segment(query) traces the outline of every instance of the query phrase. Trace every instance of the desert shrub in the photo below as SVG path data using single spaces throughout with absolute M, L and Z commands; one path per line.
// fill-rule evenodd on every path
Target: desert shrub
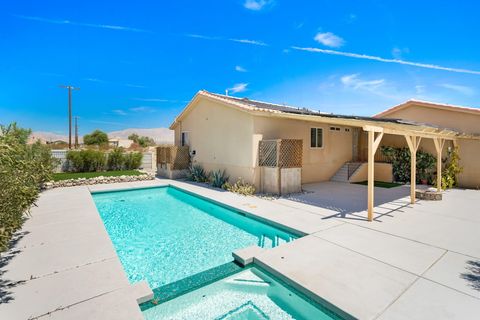
M 410 182 L 410 172 L 411 156 L 409 148 L 397 148 L 389 146 L 381 146 L 381 152 L 392 164 L 394 180 L 398 182 Z M 435 167 L 436 159 L 434 156 L 421 150 L 417 150 L 417 164 L 416 171 L 418 179 L 422 179 L 431 180 L 433 176 L 433 171 Z
M 222 170 L 217 170 L 210 173 L 210 183 L 213 187 L 220 188 L 227 182 L 229 178 L 226 174 L 225 170 L 221 171 Z
M 68 151 L 67 156 L 68 166 L 70 171 L 79 172 L 89 172 L 100 171 L 105 170 L 106 166 L 106 162 L 107 158 L 104 152 L 90 149 L 75 151 Z
M 187 178 L 192 181 L 199 182 L 208 182 L 209 180 L 208 176 L 205 170 L 199 165 L 193 165 L 189 167 L 189 171 L 187 175 Z
M 124 165 L 125 169 L 130 170 L 138 169 L 141 165 L 143 156 L 143 154 L 139 152 L 131 152 L 124 154 Z
M 138 134 L 134 133 L 133 133 L 128 136 L 128 139 L 132 140 L 135 143 L 144 148 L 144 147 L 153 146 L 155 145 L 155 141 L 151 138 L 146 136 L 139 136 Z
M 444 167 L 442 174 L 442 189 L 446 189 L 451 188 L 457 185 L 458 181 L 457 180 L 457 175 L 463 171 L 463 168 L 459 164 L 459 159 L 460 161 L 458 146 L 457 146 L 452 149 L 449 149 L 447 159 L 443 162 L 445 162 Z
M 31 131 L 17 127 L 14 123 L 7 126 L 0 126 L 0 240 L 0 252 L 8 248 L 8 243 L 15 232 L 21 227 L 25 216 L 38 197 L 41 184 L 51 179 L 56 162 L 56 160 L 52 157 L 49 149 L 38 142 L 31 145 L 26 144 L 27 139 Z
M 107 145 L 108 143 L 108 135 L 104 132 L 100 130 L 96 129 L 92 133 L 84 135 L 83 139 L 85 145 Z
M 124 166 L 125 162 L 125 156 L 124 149 L 120 147 L 121 148 L 116 148 L 111 151 L 108 155 L 107 162 L 107 166 L 108 170 L 122 170 Z
M 240 178 L 232 185 L 227 182 L 222 186 L 224 189 L 229 191 L 243 195 L 253 195 L 256 191 L 254 186 L 244 181 L 244 180 Z

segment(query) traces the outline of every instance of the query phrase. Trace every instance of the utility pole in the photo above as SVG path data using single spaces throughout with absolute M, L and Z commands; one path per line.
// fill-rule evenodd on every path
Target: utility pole
M 75 121 L 75 149 L 77 149 L 79 145 L 78 142 L 78 116 L 76 116 L 74 117 Z
M 69 149 L 73 148 L 72 147 L 72 107 L 71 103 L 72 99 L 72 90 L 80 90 L 80 88 L 77 88 L 70 85 L 60 85 L 61 88 L 64 88 L 68 89 L 68 99 L 69 119 Z

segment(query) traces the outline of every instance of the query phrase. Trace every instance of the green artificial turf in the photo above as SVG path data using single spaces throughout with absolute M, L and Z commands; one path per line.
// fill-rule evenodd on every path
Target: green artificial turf
M 392 188 L 397 187 L 402 185 L 402 184 L 390 182 L 374 181 L 374 185 L 375 187 L 388 188 Z M 359 182 L 356 182 L 353 184 L 368 185 L 368 181 L 363 181 Z
M 124 175 L 129 176 L 135 176 L 143 174 L 136 170 L 121 170 L 119 171 L 113 171 L 91 172 L 81 172 L 55 173 L 53 176 L 53 180 L 56 181 L 72 179 L 87 178 L 92 178 L 102 176 L 106 177 L 115 176 L 120 176 Z

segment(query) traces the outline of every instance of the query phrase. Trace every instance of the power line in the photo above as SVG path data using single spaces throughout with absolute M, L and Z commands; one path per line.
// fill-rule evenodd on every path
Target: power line
M 69 149 L 73 148 L 72 147 L 72 90 L 80 90 L 80 88 L 74 87 L 70 85 L 60 85 L 60 88 L 64 88 L 68 89 L 68 103 L 69 123 Z

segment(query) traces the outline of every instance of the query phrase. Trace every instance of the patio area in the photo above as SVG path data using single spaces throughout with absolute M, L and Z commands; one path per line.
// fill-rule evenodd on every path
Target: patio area
M 258 257 L 257 262 L 273 272 L 285 275 L 300 287 L 319 296 L 353 316 L 362 319 L 475 319 L 480 311 L 480 213 L 477 209 L 480 205 L 480 191 L 455 189 L 445 192 L 443 201 L 419 201 L 411 206 L 408 186 L 389 189 L 376 188 L 376 201 L 374 221 L 369 223 L 365 198 L 366 186 L 328 182 L 303 186 L 307 193 L 279 199 L 274 202 L 321 216 L 327 221 L 334 220 L 341 223 L 325 230 L 318 231 L 284 247 L 275 249 Z
M 445 192 L 443 201 L 419 201 L 414 205 L 410 204 L 408 185 L 389 189 L 375 188 L 376 201 L 374 222 L 368 222 L 366 196 L 367 186 L 329 182 L 305 185 L 303 193 L 281 198 L 246 197 L 198 184 L 162 179 L 152 181 L 53 189 L 43 193 L 37 206 L 25 225 L 15 246 L 3 260 L 0 269 L 2 276 L 2 298 L 7 301 L 0 303 L 0 319 L 45 319 L 49 318 L 70 319 L 100 318 L 105 319 L 140 319 L 141 315 L 136 304 L 136 296 L 124 273 L 93 202 L 89 191 L 109 190 L 171 184 L 215 201 L 219 201 L 257 218 L 305 234 L 303 238 L 262 253 L 255 257 L 255 262 L 321 302 L 344 311 L 349 316 L 360 319 L 476 319 L 480 311 L 480 215 L 476 208 L 480 207 L 480 191 L 455 189 Z

